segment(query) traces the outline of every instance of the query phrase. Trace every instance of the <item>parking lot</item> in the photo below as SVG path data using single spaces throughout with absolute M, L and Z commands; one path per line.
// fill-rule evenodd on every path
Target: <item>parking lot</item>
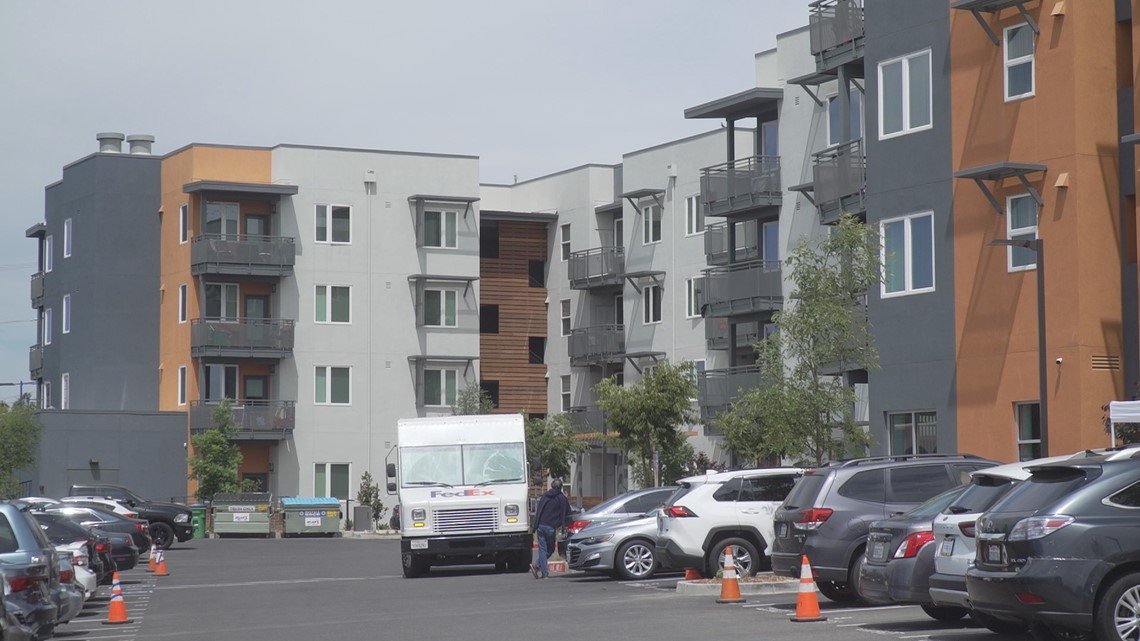
M 795 593 L 750 597 L 745 604 L 717 605 L 714 597 L 677 595 L 675 575 L 642 582 L 629 582 L 575 573 L 537 582 L 528 574 L 501 574 L 484 567 L 433 568 L 428 577 L 412 580 L 401 578 L 397 539 L 243 539 L 195 540 L 175 546 L 167 555 L 170 576 L 156 577 L 140 569 L 122 573 L 124 594 L 133 624 L 118 627 L 104 626 L 107 598 L 98 598 L 81 616 L 59 629 L 56 637 L 76 641 L 154 639 L 241 639 L 249 641 L 282 641 L 327 638 L 529 641 L 536 639 L 697 639 L 716 635 L 777 637 L 783 639 L 895 639 L 953 641 L 997 639 L 995 635 L 965 621 L 948 624 L 931 620 L 917 607 L 847 607 L 819 599 L 827 622 L 794 624 L 788 620 L 795 607 Z

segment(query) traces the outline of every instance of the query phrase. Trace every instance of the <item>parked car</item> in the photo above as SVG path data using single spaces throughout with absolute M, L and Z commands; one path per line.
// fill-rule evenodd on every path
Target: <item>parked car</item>
M 58 606 L 52 598 L 53 591 L 58 589 L 59 581 L 58 554 L 27 510 L 29 506 L 23 503 L 10 501 L 0 501 L 0 565 L 4 571 L 10 593 L 5 603 L 12 604 L 19 621 L 31 629 L 36 636 L 42 638 L 50 637 L 58 621 Z
M 1029 627 L 1037 639 L 1067 639 L 1096 638 L 1100 641 L 1136 640 L 1140 616 L 1140 537 L 1136 537 L 1140 504 L 1140 454 L 1134 448 L 1108 455 L 1031 467 L 1031 476 L 1012 490 L 978 519 L 975 562 L 966 572 L 966 589 L 973 609 L 1005 621 L 1018 622 Z
M 57 550 L 66 549 L 72 551 L 77 576 L 88 592 L 88 598 L 93 597 L 97 585 L 103 582 L 105 576 L 109 581 L 111 568 L 105 568 L 97 547 L 97 537 L 91 530 L 76 523 L 61 513 L 33 512 L 33 516 L 40 525 L 49 541 L 55 545 Z M 94 576 L 94 582 L 89 584 L 87 578 L 88 573 Z M 106 548 L 109 555 L 109 541 Z M 80 556 L 80 548 L 84 554 Z
M 85 598 L 83 590 L 74 583 L 74 571 L 72 563 L 72 556 L 70 552 L 62 552 L 58 554 L 59 582 L 52 588 L 51 595 L 58 609 L 57 625 L 67 623 L 78 614 L 84 604 Z
M 118 501 L 111 499 L 96 497 L 72 497 L 71 496 L 60 499 L 61 504 L 69 505 L 73 504 L 99 508 L 128 518 L 138 518 L 138 513 L 135 509 L 125 505 Z
M 113 532 L 130 535 L 138 550 L 149 550 L 152 540 L 150 536 L 147 522 L 141 519 L 122 516 L 94 506 L 66 503 L 62 505 L 48 508 L 44 512 L 63 514 L 86 527 L 94 527 L 107 532 Z
M 152 501 L 143 498 L 129 489 L 120 485 L 108 484 L 73 484 L 68 492 L 69 496 L 92 496 L 108 498 L 118 501 L 138 512 L 139 518 L 146 520 L 149 524 L 149 533 L 157 546 L 163 549 L 168 549 L 176 542 L 184 542 L 193 538 L 193 528 L 190 509 L 184 505 L 166 502 Z
M 805 473 L 775 514 L 775 539 L 771 554 L 773 572 L 794 578 L 800 575 L 802 556 L 807 555 L 822 594 L 833 601 L 848 602 L 860 600 L 853 586 L 859 576 L 859 565 L 864 554 L 869 527 L 872 522 L 903 513 L 938 494 L 966 482 L 971 472 L 993 466 L 998 463 L 969 455 L 945 454 L 922 454 L 861 458 L 834 462 Z
M 92 531 L 98 535 L 106 538 L 110 545 L 110 555 L 113 560 L 116 571 L 128 571 L 137 566 L 140 556 L 140 552 L 130 534 L 104 530 L 100 527 L 91 527 Z
M 657 530 L 657 514 L 651 513 L 630 518 L 602 520 L 591 523 L 571 536 L 568 545 L 568 562 L 571 569 L 593 572 L 604 572 L 623 579 L 634 580 L 651 578 L 659 567 L 656 548 Z
M 583 512 L 575 517 L 567 528 L 571 536 L 588 526 L 611 520 L 623 520 L 642 516 L 661 506 L 679 487 L 674 485 L 633 490 L 607 500 Z
M 34 631 L 19 621 L 17 617 L 18 608 L 9 602 L 10 588 L 1 563 L 0 565 L 0 602 L 3 606 L 0 610 L 0 638 L 4 641 L 36 641 Z
M 656 550 L 659 562 L 665 567 L 677 569 L 697 568 L 706 576 L 713 576 L 723 567 L 725 547 L 731 547 L 736 567 L 741 576 L 751 576 L 761 568 L 773 538 L 773 514 L 803 472 L 801 468 L 763 468 L 710 473 L 678 480 L 680 487 L 669 499 L 658 513 Z

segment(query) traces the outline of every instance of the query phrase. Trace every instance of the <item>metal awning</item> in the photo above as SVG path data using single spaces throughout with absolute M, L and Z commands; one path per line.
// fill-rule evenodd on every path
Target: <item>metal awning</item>
M 1126 144 L 1140 142 L 1140 133 L 1134 133 L 1122 137 L 1120 141 L 1122 144 Z
M 664 205 L 661 197 L 666 193 L 664 189 L 644 188 L 623 193 L 620 197 L 626 199 L 638 211 L 638 201 L 644 198 L 653 198 L 656 203 L 664 210 Z
M 814 207 L 816 203 L 813 196 L 814 192 L 814 182 L 809 183 L 804 183 L 788 187 L 789 191 L 797 192 L 804 196 Z
M 817 105 L 821 107 L 825 106 L 823 101 L 811 87 L 817 88 L 821 85 L 825 83 L 838 80 L 838 68 L 825 71 L 816 71 L 789 80 L 788 83 L 801 86 Z M 850 82 L 855 85 L 861 93 L 865 94 L 865 90 L 863 86 L 853 78 L 850 78 Z
M 462 282 L 466 283 L 464 294 L 469 290 L 470 286 L 473 281 L 479 280 L 479 276 L 459 275 L 424 274 L 413 274 L 408 276 L 408 282 L 429 281 L 456 282 Z
M 28 238 L 42 238 L 46 233 L 46 224 L 43 222 L 39 222 L 27 229 L 24 235 Z
M 1030 28 L 1039 36 L 1040 30 L 1037 24 L 1024 7 L 1026 0 L 957 0 L 951 4 L 951 9 L 970 11 L 993 43 L 1000 46 L 1001 42 L 997 35 L 980 14 L 987 13 L 995 14 L 1007 8 L 1016 7 Z
M 211 192 L 267 196 L 281 196 L 297 194 L 299 189 L 297 185 L 266 183 L 251 183 L 202 180 L 185 184 L 183 188 L 184 193 Z
M 450 362 L 471 362 L 480 358 L 479 356 L 438 355 L 412 355 L 407 357 L 409 362 L 429 361 Z
M 637 370 L 639 374 L 643 372 L 643 368 L 639 365 L 638 360 L 647 358 L 652 360 L 655 364 L 667 356 L 666 352 L 660 351 L 641 351 L 637 352 L 628 352 L 623 355 L 629 363 Z
M 618 200 L 613 202 L 595 207 L 595 214 L 606 213 L 614 213 L 621 212 L 623 208 L 623 204 L 621 200 Z
M 627 280 L 633 287 L 638 287 L 636 280 L 646 278 L 653 280 L 655 284 L 661 285 L 666 272 L 662 270 L 640 270 L 638 271 L 625 272 L 620 275 Z
M 414 194 L 408 197 L 408 201 L 416 206 L 417 214 L 422 208 L 422 204 L 429 202 L 465 204 L 464 218 L 471 209 L 472 203 L 480 201 L 480 197 L 435 195 L 427 194 Z
M 494 220 L 536 222 L 548 223 L 556 221 L 558 217 L 557 213 L 543 212 L 527 212 L 500 210 L 496 210 L 480 209 L 479 216 L 481 220 Z
M 736 94 L 714 100 L 685 110 L 684 115 L 685 119 L 726 119 L 732 121 L 744 118 L 756 117 L 762 120 L 773 119 L 778 115 L 779 102 L 783 97 L 783 89 L 755 87 Z
M 1025 175 L 1031 173 L 1047 171 L 1047 165 L 1007 162 L 1001 162 L 958 171 L 954 174 L 954 178 L 970 179 L 975 182 L 999 215 L 1004 213 L 1004 209 L 994 195 L 985 181 L 997 182 L 1007 178 L 1014 177 L 1018 178 L 1026 190 L 1035 201 L 1038 207 L 1043 206 L 1043 201 L 1038 191 L 1029 182 Z

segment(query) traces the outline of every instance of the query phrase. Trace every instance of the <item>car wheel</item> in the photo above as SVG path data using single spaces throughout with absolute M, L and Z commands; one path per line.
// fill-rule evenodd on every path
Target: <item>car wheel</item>
M 1089 641 L 1093 639 L 1092 632 L 1080 632 L 1064 628 L 1049 627 L 1040 623 L 1037 623 L 1030 626 L 1029 630 L 1032 637 L 1037 641 Z M 1104 638 L 1109 641 L 1115 638 L 1119 639 L 1124 637 L 1116 637 L 1110 636 Z M 1115 631 L 1114 623 L 1113 627 Z
M 839 603 L 850 603 L 858 600 L 858 596 L 849 583 L 830 581 L 817 581 L 817 587 L 822 594 L 831 601 Z
M 631 540 L 621 545 L 615 555 L 615 571 L 620 578 L 631 580 L 647 579 L 652 577 L 658 565 L 654 546 L 643 540 Z
M 1135 572 L 1123 576 L 1114 581 L 1105 591 L 1097 606 L 1094 619 L 1098 638 L 1104 641 L 1120 641 L 1137 638 L 1137 632 L 1140 628 L 1140 573 Z
M 708 576 L 717 576 L 717 572 L 723 568 L 725 548 L 731 546 L 735 566 L 738 576 L 744 577 L 751 576 L 757 571 L 758 554 L 754 545 L 745 539 L 737 538 L 727 538 L 719 541 L 713 545 L 707 556 L 706 565 Z
M 173 529 L 169 524 L 162 522 L 155 522 L 149 525 L 149 533 L 155 545 L 164 550 L 170 549 L 175 540 L 175 534 Z
M 930 617 L 938 621 L 950 622 L 960 620 L 969 614 L 969 610 L 960 607 L 948 606 L 937 606 L 929 604 L 922 604 L 920 608 Z
M 852 601 L 867 605 L 882 605 L 882 603 L 875 603 L 864 597 L 860 591 L 861 581 L 861 572 L 866 561 L 865 550 L 859 550 L 849 569 L 848 578 L 848 584 L 852 593 L 853 597 Z
M 976 611 L 971 611 L 970 616 L 975 622 L 993 632 L 1004 635 L 1017 634 L 1023 633 L 1027 630 L 1027 626 L 1023 623 L 1000 619 L 988 614 Z
M 406 553 L 402 554 L 402 564 L 403 574 L 405 578 L 419 578 L 429 570 L 430 565 L 426 559 Z

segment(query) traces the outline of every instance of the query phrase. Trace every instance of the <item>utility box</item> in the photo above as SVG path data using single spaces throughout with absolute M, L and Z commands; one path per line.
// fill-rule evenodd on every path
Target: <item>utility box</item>
M 281 502 L 281 510 L 283 514 L 283 532 L 284 536 L 297 535 L 334 535 L 340 533 L 341 508 L 339 499 L 332 497 L 282 497 Z
M 239 493 L 235 494 L 216 494 L 212 503 L 213 519 L 213 532 L 216 536 L 233 535 L 256 535 L 268 537 L 271 535 L 270 520 L 272 509 L 272 495 L 268 493 Z

